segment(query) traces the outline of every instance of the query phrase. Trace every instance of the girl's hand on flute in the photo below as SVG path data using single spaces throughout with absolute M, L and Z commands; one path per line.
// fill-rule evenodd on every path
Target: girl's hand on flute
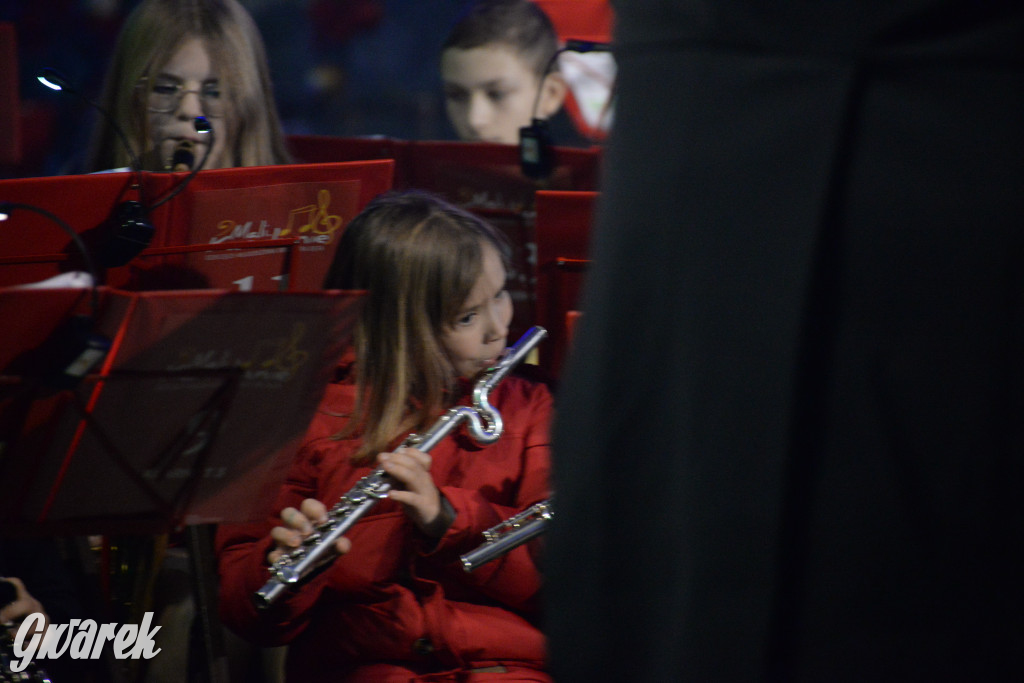
M 274 527 L 270 534 L 276 545 L 275 549 L 267 555 L 268 564 L 273 564 L 284 554 L 301 545 L 302 541 L 314 531 L 314 524 L 321 524 L 327 521 L 327 507 L 321 502 L 314 499 L 305 499 L 298 509 L 291 507 L 285 508 L 280 515 L 283 525 Z M 349 539 L 343 536 L 335 542 L 334 550 L 339 555 L 343 555 L 351 549 L 351 543 Z
M 397 484 L 388 494 L 390 498 L 403 505 L 406 513 L 421 531 L 431 538 L 441 538 L 454 520 L 454 513 L 449 503 L 443 497 L 434 482 L 430 473 L 431 459 L 429 454 L 410 448 L 400 448 L 390 453 L 383 453 L 378 456 L 379 464 Z

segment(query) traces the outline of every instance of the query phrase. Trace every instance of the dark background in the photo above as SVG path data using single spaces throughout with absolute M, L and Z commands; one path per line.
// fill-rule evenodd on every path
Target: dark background
M 465 0 L 240 0 L 257 21 L 266 44 L 279 112 L 286 134 L 381 135 L 403 139 L 455 139 L 445 116 L 438 69 L 440 43 Z M 64 73 L 79 90 L 95 100 L 100 97 L 103 77 L 122 21 L 139 0 L 0 0 L 0 20 L 14 23 L 17 32 L 20 94 L 25 120 L 22 131 L 23 162 L 15 175 L 51 175 L 76 171 L 75 160 L 84 153 L 96 113 L 75 98 L 47 90 L 34 79 L 39 69 L 48 65 Z

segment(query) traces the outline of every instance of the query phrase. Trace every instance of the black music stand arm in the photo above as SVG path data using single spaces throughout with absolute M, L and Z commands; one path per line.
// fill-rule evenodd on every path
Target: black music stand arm
M 207 683 L 229 683 L 229 673 L 223 628 L 218 615 L 218 576 L 213 537 L 216 525 L 204 524 L 186 526 L 186 535 L 192 572 L 193 596 L 195 603 L 195 617 L 199 630 L 199 653 L 203 667 L 203 680 Z

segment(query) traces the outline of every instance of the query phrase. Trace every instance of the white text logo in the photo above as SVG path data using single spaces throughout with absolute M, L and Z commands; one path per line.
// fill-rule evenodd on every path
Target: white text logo
M 21 661 L 11 661 L 10 670 L 16 673 L 24 671 L 32 659 L 55 659 L 67 653 L 72 659 L 99 659 L 105 641 L 112 642 L 116 659 L 150 659 L 160 652 L 160 648 L 155 648 L 154 637 L 160 626 L 150 629 L 153 613 L 147 611 L 141 625 L 127 624 L 119 627 L 114 623 L 99 624 L 91 619 L 84 620 L 72 619 L 69 624 L 50 624 L 44 633 L 39 633 L 45 621 L 42 613 L 34 613 L 28 616 L 19 627 L 13 646 L 14 653 Z

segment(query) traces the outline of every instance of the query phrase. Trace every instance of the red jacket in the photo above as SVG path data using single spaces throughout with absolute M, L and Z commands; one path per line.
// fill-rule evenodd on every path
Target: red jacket
M 269 578 L 265 559 L 272 546 L 268 530 L 279 523 L 276 516 L 262 524 L 221 526 L 217 539 L 221 580 L 221 615 L 224 623 L 248 639 L 265 645 L 289 643 L 288 678 L 296 680 L 407 680 L 424 673 L 422 680 L 446 680 L 436 673 L 503 667 L 519 674 L 519 680 L 549 680 L 543 670 L 546 644 L 538 625 L 541 577 L 527 545 L 468 574 L 463 570 L 459 556 L 480 545 L 483 531 L 549 495 L 549 427 L 553 402 L 546 386 L 509 376 L 491 393 L 491 404 L 503 415 L 504 433 L 496 443 L 480 448 L 460 428 L 431 450 L 433 478 L 456 512 L 454 523 L 436 545 L 414 526 L 396 502 L 381 500 L 347 532 L 353 549 L 295 593 L 258 612 L 250 598 Z M 369 466 L 353 467 L 348 458 L 358 444 L 353 440 L 331 440 L 353 408 L 354 385 L 331 384 L 273 509 L 279 511 L 312 496 L 331 506 L 373 468 Z

